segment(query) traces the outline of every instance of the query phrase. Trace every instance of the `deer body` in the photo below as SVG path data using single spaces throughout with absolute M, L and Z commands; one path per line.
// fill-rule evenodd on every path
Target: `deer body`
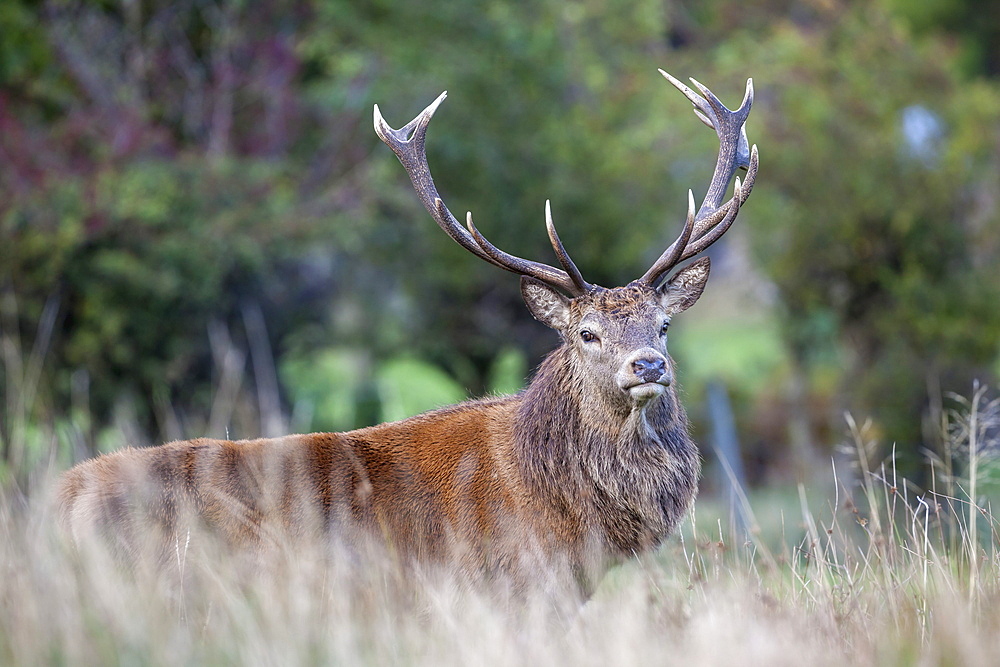
M 501 575 L 521 586 L 541 571 L 565 574 L 585 596 L 606 568 L 625 557 L 657 546 L 673 529 L 694 498 L 700 466 L 697 450 L 687 433 L 687 419 L 671 385 L 640 404 L 607 395 L 607 388 L 593 381 L 593 364 L 583 363 L 573 344 L 565 343 L 544 361 L 532 383 L 519 395 L 464 403 L 399 421 L 343 433 L 323 433 L 234 442 L 204 439 L 170 443 L 159 447 L 122 450 L 78 465 L 64 476 L 59 492 L 64 521 L 79 541 L 87 531 L 113 525 L 111 537 L 131 559 L 144 531 L 153 531 L 164 558 L 169 556 L 190 515 L 233 547 L 265 549 L 269 540 L 293 538 L 332 539 L 361 550 L 377 542 L 405 561 L 457 563 L 468 576 Z M 646 322 L 648 329 L 661 329 L 660 320 Z M 627 321 L 634 307 L 617 318 Z
M 78 465 L 61 478 L 57 497 L 62 522 L 78 543 L 97 533 L 126 555 L 137 558 L 139 545 L 153 546 L 164 559 L 191 524 L 205 526 L 230 545 L 251 551 L 295 539 L 332 540 L 358 554 L 373 546 L 405 563 L 447 563 L 473 578 L 504 578 L 518 589 L 551 584 L 587 596 L 607 568 L 625 557 L 657 547 L 674 529 L 694 499 L 701 462 L 678 397 L 666 336 L 671 317 L 691 306 L 702 293 L 710 271 L 707 257 L 687 265 L 666 282 L 661 278 L 679 262 L 705 249 L 731 224 L 751 188 L 758 159 L 747 148 L 743 125 L 753 97 L 750 83 L 741 109 L 732 113 L 700 84 L 704 99 L 665 74 L 693 101 L 701 118 L 718 132 L 723 146 L 709 193 L 696 217 L 691 198 L 685 231 L 640 280 L 612 290 L 586 283 L 560 243 L 547 208 L 547 230 L 563 270 L 507 255 L 483 238 L 471 221 L 462 229 L 437 195 L 422 149 L 427 124 L 444 95 L 401 131 L 388 128 L 376 109 L 376 131 L 398 155 L 431 215 L 452 238 L 481 258 L 522 275 L 521 293 L 534 318 L 559 332 L 563 343 L 543 361 L 527 388 L 514 396 L 466 402 L 397 422 L 341 433 L 324 433 L 235 442 L 201 439 L 112 453 Z M 747 182 L 723 205 L 724 190 L 737 166 L 749 167 Z

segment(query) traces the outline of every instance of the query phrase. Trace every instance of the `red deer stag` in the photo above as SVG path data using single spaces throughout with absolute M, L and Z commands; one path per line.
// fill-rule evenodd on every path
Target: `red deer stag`
M 513 256 L 490 244 L 467 216 L 467 228 L 458 223 L 437 193 L 425 156 L 425 135 L 432 116 L 445 97 L 444 93 L 404 128 L 393 130 L 374 107 L 375 132 L 397 155 L 433 220 L 457 243 L 486 262 L 520 275 L 522 296 L 534 318 L 560 333 L 562 344 L 544 359 L 527 388 L 516 395 L 470 401 L 400 421 L 343 433 L 323 433 L 234 442 L 200 439 L 114 452 L 80 464 L 62 476 L 58 490 L 60 518 L 77 543 L 89 535 L 99 535 L 126 557 L 136 558 L 139 536 L 148 535 L 166 553 L 172 553 L 177 536 L 192 525 L 205 526 L 225 543 L 253 551 L 275 541 L 311 537 L 340 542 L 349 550 L 374 543 L 404 564 L 449 564 L 481 581 L 505 580 L 518 591 L 544 580 L 585 597 L 607 569 L 617 561 L 656 547 L 673 531 L 694 499 L 701 462 L 677 394 L 673 362 L 665 349 L 670 318 L 690 307 L 700 297 L 709 274 L 709 258 L 701 258 L 663 280 L 675 266 L 705 250 L 728 230 L 751 190 L 758 164 L 756 147 L 749 149 L 744 126 L 754 97 L 750 79 L 740 109 L 729 111 L 711 91 L 692 79 L 700 94 L 660 70 L 693 103 L 698 117 L 717 132 L 721 144 L 712 181 L 697 213 L 690 190 L 687 218 L 681 233 L 640 279 L 612 290 L 586 282 L 560 242 L 546 204 L 546 230 L 562 269 Z M 748 170 L 744 184 L 736 178 L 733 198 L 722 201 L 738 166 Z

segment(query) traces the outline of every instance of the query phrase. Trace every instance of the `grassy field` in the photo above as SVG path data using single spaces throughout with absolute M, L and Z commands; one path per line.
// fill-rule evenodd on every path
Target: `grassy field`
M 338 562 L 296 547 L 275 555 L 272 562 L 252 568 L 204 548 L 197 537 L 177 544 L 174 561 L 158 570 L 123 570 L 98 554 L 71 555 L 54 536 L 43 495 L 50 473 L 39 473 L 30 502 L 11 489 L 0 500 L 0 665 L 316 664 L 555 665 L 656 664 L 975 665 L 1000 663 L 1000 561 L 996 521 L 988 507 L 963 500 L 978 496 L 979 471 L 988 463 L 977 440 L 996 425 L 997 407 L 978 394 L 950 418 L 949 437 L 954 458 L 939 462 L 938 488 L 920 492 L 894 474 L 891 462 L 875 463 L 862 426 L 853 426 L 852 466 L 830 475 L 825 491 L 802 486 L 743 499 L 749 530 L 731 528 L 728 510 L 719 501 L 703 498 L 680 533 L 655 554 L 645 554 L 612 571 L 591 601 L 572 618 L 554 623 L 540 605 L 512 612 L 462 588 L 444 572 L 403 575 L 383 563 Z
M 7 467 L 0 467 L 0 665 L 321 664 L 376 665 L 599 665 L 662 664 L 965 665 L 1000 664 L 1000 528 L 988 500 L 998 490 L 1000 401 L 989 402 L 982 387 L 946 416 L 944 450 L 933 460 L 929 488 L 919 489 L 897 475 L 890 458 L 881 457 L 863 425 L 848 422 L 846 445 L 829 471 L 806 485 L 758 490 L 738 502 L 742 523 L 734 520 L 727 501 L 702 496 L 681 531 L 655 553 L 641 555 L 612 571 L 591 600 L 572 617 L 553 620 L 546 600 L 513 612 L 461 586 L 448 572 L 401 573 L 386 562 L 341 560 L 292 544 L 268 561 L 248 568 L 231 554 L 213 552 L 209 541 L 187 535 L 166 565 L 125 570 L 99 553 L 73 553 L 56 537 L 46 491 L 74 451 L 115 449 L 134 438 L 127 421 L 93 433 L 85 412 L 40 425 L 30 418 L 41 355 L 6 358 L 21 380 L 4 408 Z

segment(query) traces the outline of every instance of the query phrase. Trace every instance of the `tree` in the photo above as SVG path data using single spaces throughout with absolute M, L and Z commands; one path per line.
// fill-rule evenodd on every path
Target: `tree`
M 876 417 L 885 443 L 894 443 L 915 464 L 922 444 L 933 444 L 941 433 L 933 418 L 942 391 L 968 391 L 972 376 L 986 375 L 997 357 L 1000 334 L 1000 283 L 995 268 L 1000 257 L 1000 217 L 995 204 L 998 186 L 997 128 L 1000 94 L 992 83 L 962 80 L 954 55 L 939 39 L 913 40 L 904 24 L 875 3 L 837 5 L 825 19 L 805 26 L 778 22 L 766 33 L 728 46 L 747 59 L 739 65 L 757 72 L 760 92 L 756 117 L 763 124 L 761 142 L 774 149 L 762 152 L 760 196 L 754 203 L 756 255 L 780 291 L 786 343 L 798 363 L 808 369 L 833 359 L 842 366 L 839 406 Z

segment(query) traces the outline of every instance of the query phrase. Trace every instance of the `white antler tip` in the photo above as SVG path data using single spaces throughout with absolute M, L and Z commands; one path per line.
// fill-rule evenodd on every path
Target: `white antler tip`
M 665 78 L 673 85 L 681 90 L 685 87 L 684 84 L 669 73 L 662 69 L 658 69 L 659 73 Z
M 442 102 L 447 98 L 447 91 L 444 91 L 422 112 L 421 116 L 428 122 Z

